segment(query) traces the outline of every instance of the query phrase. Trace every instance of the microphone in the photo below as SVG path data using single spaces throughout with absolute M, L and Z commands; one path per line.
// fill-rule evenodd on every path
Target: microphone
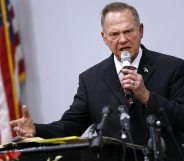
M 100 122 L 96 127 L 96 130 L 97 136 L 92 139 L 91 142 L 90 147 L 91 147 L 93 151 L 99 151 L 102 145 L 102 140 L 103 130 L 108 118 L 110 115 L 112 111 L 110 107 L 108 106 L 104 106 L 102 110 L 102 118 Z
M 149 128 L 150 136 L 150 138 L 148 142 L 148 147 L 150 147 L 153 151 L 153 153 L 155 161 L 163 161 L 163 157 L 165 149 L 165 143 L 163 139 L 160 135 L 160 130 L 161 122 L 155 117 L 157 116 L 150 114 L 152 115 L 148 115 L 146 119 L 146 122 Z
M 120 113 L 120 122 L 122 129 L 122 134 L 121 138 L 124 139 L 128 138 L 127 137 L 126 132 L 128 132 L 130 127 L 129 126 L 129 121 L 130 117 L 128 113 L 127 113 L 125 109 L 126 109 L 126 106 L 122 105 L 121 104 L 118 108 L 118 109 Z
M 132 69 L 130 68 L 131 60 L 130 53 L 127 51 L 122 51 L 121 56 L 121 62 L 124 70 L 125 69 Z M 125 92 L 126 98 L 127 96 L 128 101 L 130 104 L 131 106 L 133 103 L 133 95 L 131 90 L 126 89 Z
M 167 130 L 171 138 L 178 153 L 181 160 L 184 160 L 184 155 L 183 151 L 182 147 L 181 147 L 180 146 L 177 141 L 176 138 L 176 137 L 173 132 L 173 129 L 168 118 L 167 114 L 164 109 L 164 107 L 160 107 L 159 109 L 159 113 L 161 113 L 163 117 L 165 122 L 166 122 Z M 182 144 L 183 147 L 184 149 L 184 143 L 183 145 Z
M 121 137 L 123 142 L 123 153 L 124 155 L 122 156 L 126 156 L 126 142 L 127 136 L 128 134 L 129 141 L 132 145 L 133 144 L 133 140 L 130 132 L 130 117 L 128 113 L 127 114 L 128 109 L 125 105 L 121 105 L 118 108 L 119 113 L 120 111 L 120 122 L 122 129 L 122 133 Z M 133 154 L 134 158 L 135 161 L 138 161 L 136 152 L 134 147 L 132 147 Z M 123 160 L 125 159 L 124 157 Z
M 124 69 L 130 69 L 131 60 L 130 53 L 127 51 L 122 51 L 121 56 L 121 62 Z
M 102 117 L 101 121 L 97 126 L 97 132 L 100 131 L 98 132 L 102 133 L 103 129 L 108 117 L 109 117 L 112 111 L 110 107 L 108 106 L 104 106 L 102 110 Z

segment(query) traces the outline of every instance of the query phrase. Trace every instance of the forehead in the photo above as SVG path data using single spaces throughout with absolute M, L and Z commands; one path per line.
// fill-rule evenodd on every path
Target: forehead
M 125 10 L 121 11 L 115 11 L 107 13 L 104 20 L 104 29 L 109 29 L 114 27 L 117 28 L 122 27 L 120 28 L 134 27 L 132 26 L 136 25 L 135 17 L 133 15 L 130 10 Z

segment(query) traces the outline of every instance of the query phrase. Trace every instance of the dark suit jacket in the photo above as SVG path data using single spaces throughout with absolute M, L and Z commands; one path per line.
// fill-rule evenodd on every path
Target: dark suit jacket
M 143 145 L 147 145 L 149 137 L 149 131 L 146 124 L 146 116 L 150 114 L 155 114 L 161 121 L 163 125 L 162 131 L 162 135 L 166 143 L 166 153 L 170 156 L 178 156 L 175 146 L 168 131 L 168 126 L 163 117 L 158 111 L 162 106 L 171 124 L 175 135 L 179 143 L 182 143 L 182 133 L 184 130 L 184 61 L 181 59 L 148 50 L 142 44 L 143 52 L 138 71 L 143 77 L 146 88 L 151 92 L 147 108 L 135 99 L 133 106 L 129 108 L 129 112 L 131 119 L 130 123 L 132 139 L 135 144 Z M 121 133 L 121 128 L 119 118 L 118 105 L 128 105 L 122 89 L 119 79 L 117 75 L 113 58 L 113 53 L 110 57 L 79 75 L 79 86 L 73 102 L 69 110 L 66 111 L 60 120 L 46 125 L 40 124 L 36 124 L 36 135 L 46 138 L 76 135 L 79 136 L 85 131 L 87 127 L 94 123 L 99 123 L 101 119 L 101 115 L 102 108 L 106 105 L 110 106 L 113 111 L 104 129 L 104 135 L 120 139 Z M 145 66 L 148 70 L 148 72 L 144 71 Z

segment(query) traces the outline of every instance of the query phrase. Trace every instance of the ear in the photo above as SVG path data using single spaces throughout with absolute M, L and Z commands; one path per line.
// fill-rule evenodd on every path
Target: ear
M 105 39 L 107 39 L 105 34 L 103 33 L 105 32 L 101 32 L 101 35 L 105 44 L 107 45 L 107 40 Z
M 140 34 L 141 38 L 143 38 L 144 30 L 144 26 L 141 22 L 140 27 L 139 31 L 140 29 Z

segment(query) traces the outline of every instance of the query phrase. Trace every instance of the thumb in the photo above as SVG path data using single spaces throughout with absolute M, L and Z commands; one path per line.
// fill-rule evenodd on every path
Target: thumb
M 22 108 L 22 115 L 25 119 L 26 118 L 30 117 L 29 111 L 27 106 L 25 105 L 23 105 Z

